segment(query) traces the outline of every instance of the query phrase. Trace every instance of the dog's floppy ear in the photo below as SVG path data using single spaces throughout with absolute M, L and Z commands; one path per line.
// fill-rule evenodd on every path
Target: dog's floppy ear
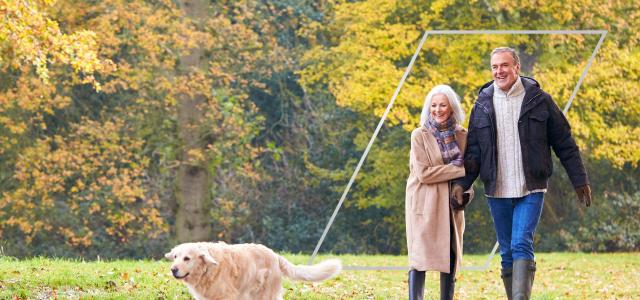
M 173 250 L 171 250 L 171 251 L 167 253 L 164 255 L 166 259 L 170 259 L 173 260 L 175 255 Z
M 205 262 L 217 265 L 219 264 L 213 257 L 209 252 L 207 249 L 202 249 L 199 254 L 199 257 L 205 261 Z

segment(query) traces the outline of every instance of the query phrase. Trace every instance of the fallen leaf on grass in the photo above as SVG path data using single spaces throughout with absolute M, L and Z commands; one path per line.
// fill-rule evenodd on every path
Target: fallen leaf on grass
M 108 290 L 115 290 L 117 285 L 114 281 L 110 280 L 105 283 L 105 289 Z

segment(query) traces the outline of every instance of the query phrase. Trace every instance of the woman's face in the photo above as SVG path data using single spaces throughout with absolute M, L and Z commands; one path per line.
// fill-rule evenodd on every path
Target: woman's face
M 435 94 L 432 99 L 430 109 L 430 113 L 432 118 L 438 123 L 442 123 L 448 120 L 451 115 L 452 111 L 448 98 L 443 94 Z

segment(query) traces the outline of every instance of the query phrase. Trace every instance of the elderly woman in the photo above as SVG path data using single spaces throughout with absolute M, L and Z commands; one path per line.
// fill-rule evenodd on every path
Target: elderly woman
M 459 97 L 449 85 L 438 85 L 429 92 L 425 100 L 421 116 L 420 126 L 411 133 L 410 172 L 407 182 L 405 207 L 406 219 L 407 245 L 410 266 L 409 277 L 409 299 L 423 299 L 424 291 L 425 270 L 440 271 L 440 289 L 441 299 L 453 299 L 455 275 L 459 268 L 462 255 L 462 238 L 464 230 L 464 207 L 472 197 L 472 190 L 465 192 L 463 203 L 458 203 L 450 193 L 450 180 L 464 176 L 463 158 L 466 141 L 467 131 L 460 125 L 465 116 L 461 108 Z

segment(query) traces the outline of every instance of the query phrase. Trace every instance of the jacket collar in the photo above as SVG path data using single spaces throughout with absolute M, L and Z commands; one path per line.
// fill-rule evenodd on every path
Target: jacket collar
M 520 117 L 542 101 L 536 97 L 542 93 L 539 83 L 535 79 L 524 76 L 520 76 L 520 80 L 525 93 L 520 113 Z M 484 84 L 479 90 L 478 98 L 476 102 L 487 110 L 488 113 L 493 114 L 493 97 L 495 90 L 494 80 Z
M 525 95 L 519 117 L 520 118 L 529 111 L 542 102 L 542 98 L 537 97 L 543 93 L 542 89 L 540 87 L 539 83 L 532 78 L 522 77 L 523 85 L 525 89 Z

